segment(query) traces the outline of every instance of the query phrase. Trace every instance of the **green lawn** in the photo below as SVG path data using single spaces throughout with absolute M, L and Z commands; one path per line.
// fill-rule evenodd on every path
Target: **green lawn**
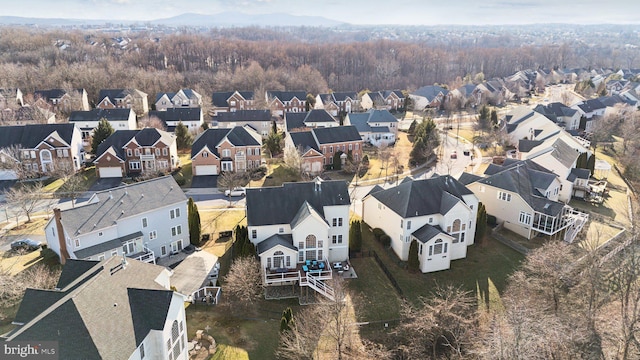
M 287 168 L 283 163 L 274 167 L 272 172 L 268 173 L 264 181 L 263 186 L 267 187 L 270 186 L 279 186 L 286 182 L 293 182 L 302 181 L 299 175 L 290 169 Z
M 495 300 L 490 297 L 501 293 L 505 290 L 508 277 L 525 257 L 521 254 L 501 244 L 494 239 L 488 238 L 484 244 L 476 244 L 469 247 L 466 259 L 453 261 L 449 270 L 425 274 L 413 274 L 404 269 L 395 253 L 390 249 L 384 249 L 380 243 L 376 242 L 368 226 L 363 223 L 363 250 L 375 250 L 386 265 L 395 278 L 407 299 L 416 304 L 420 297 L 429 297 L 437 284 L 444 285 L 451 284 L 473 292 L 487 304 L 492 304 Z
M 372 257 L 354 258 L 350 259 L 351 264 L 357 272 L 358 278 L 349 280 L 347 283 L 351 293 L 358 322 L 377 321 L 396 319 L 400 317 L 400 299 L 397 293 L 386 276 Z

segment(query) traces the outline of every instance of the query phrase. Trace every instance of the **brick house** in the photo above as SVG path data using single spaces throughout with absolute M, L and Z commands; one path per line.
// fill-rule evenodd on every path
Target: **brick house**
M 176 138 L 173 134 L 153 128 L 146 128 L 141 130 L 120 130 L 115 132 L 100 144 L 94 161 L 98 177 L 102 178 L 109 177 L 121 177 L 125 174 L 132 175 L 161 172 L 168 172 L 173 170 L 180 164 L 177 152 Z
M 48 90 L 36 90 L 34 93 L 34 99 L 36 100 L 36 104 L 44 108 L 46 108 L 52 111 L 62 111 L 67 112 L 83 110 L 90 110 L 87 93 L 85 89 L 75 89 L 70 93 L 63 89 L 50 89 Z
M 306 111 L 306 91 L 267 91 L 266 96 L 267 105 L 271 109 L 272 113 L 282 117 L 285 112 L 302 112 Z
M 305 172 L 312 174 L 316 174 L 321 172 L 325 165 L 333 165 L 335 153 L 342 152 L 341 163 L 345 163 L 349 152 L 355 161 L 360 161 L 362 157 L 363 140 L 355 126 L 337 126 L 339 127 L 317 128 L 306 131 L 287 133 L 285 140 L 285 146 L 296 148 L 303 157 L 303 165 Z
M 233 91 L 231 92 L 214 92 L 212 95 L 212 111 L 211 115 L 214 116 L 224 112 L 232 112 L 244 110 L 256 110 L 253 91 Z
M 98 100 L 96 108 L 102 109 L 125 108 L 133 109 L 137 116 L 141 116 L 149 112 L 148 98 L 148 94 L 136 89 L 102 89 L 99 93 Z
M 242 127 L 238 126 L 230 129 L 208 129 L 197 137 L 192 146 L 191 153 L 193 176 L 212 175 L 217 175 L 222 171 L 243 171 L 261 166 L 261 138 L 257 133 L 253 133 Z

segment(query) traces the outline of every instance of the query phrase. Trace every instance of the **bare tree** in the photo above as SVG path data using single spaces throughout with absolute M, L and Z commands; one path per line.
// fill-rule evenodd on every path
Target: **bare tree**
M 19 145 L 12 145 L 7 147 L 0 149 L 0 169 L 9 171 L 14 173 L 17 179 L 24 179 L 33 175 L 33 171 L 27 170 L 23 163 L 24 155 L 25 157 L 23 148 Z
M 293 171 L 300 176 L 305 173 L 304 163 L 304 159 L 302 155 L 302 151 L 303 151 L 301 147 L 296 148 L 294 147 L 285 147 L 284 154 L 284 158 L 285 166 L 292 171 Z
M 225 291 L 235 300 L 229 305 L 233 308 L 238 303 L 244 310 L 248 309 L 263 296 L 263 284 L 261 276 L 260 265 L 256 258 L 252 256 L 236 258 L 231 265 L 228 273 L 224 278 L 224 283 Z
M 43 194 L 43 185 L 39 182 L 35 182 L 32 184 L 21 184 L 12 188 L 5 192 L 7 202 L 11 203 L 17 206 L 28 219 L 27 223 L 31 221 L 31 215 L 35 210 L 36 206 L 41 199 Z
M 242 186 L 246 185 L 247 181 L 248 181 L 246 173 L 240 172 L 228 171 L 224 171 L 218 178 L 217 185 L 218 183 L 218 188 L 226 190 L 230 192 L 234 189 Z M 231 198 L 230 193 L 228 197 L 229 199 L 229 205 L 231 205 Z
M 53 289 L 57 282 L 60 274 L 60 270 L 46 266 L 41 264 L 37 264 L 26 270 L 14 275 L 11 274 L 11 268 L 5 268 L 0 271 L 0 308 L 5 309 L 16 305 L 22 298 L 27 288 L 46 289 Z
M 277 358 L 287 360 L 313 360 L 322 332 L 321 329 L 322 324 L 317 321 L 323 321 L 323 309 L 319 306 L 308 306 L 298 313 L 294 315 L 294 324 L 292 328 L 281 333 L 280 344 L 276 352 Z
M 140 129 L 149 128 L 154 128 L 160 130 L 166 131 L 167 130 L 166 125 L 161 119 L 156 116 L 149 116 L 148 114 L 139 119 L 138 122 L 138 126 Z
M 82 192 L 86 190 L 84 186 L 87 177 L 82 171 L 77 173 L 73 161 L 57 161 L 54 166 L 51 174 L 55 177 L 59 178 L 63 181 L 63 185 L 59 189 L 60 197 L 66 198 L 70 198 L 72 202 L 72 207 L 75 207 L 75 202 Z

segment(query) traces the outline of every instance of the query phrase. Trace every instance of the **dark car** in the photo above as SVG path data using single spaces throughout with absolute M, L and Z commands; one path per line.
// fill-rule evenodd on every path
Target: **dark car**
M 42 242 L 33 240 L 28 238 L 26 239 L 17 240 L 12 242 L 11 243 L 11 249 L 15 251 L 23 250 L 28 251 L 33 251 L 38 249 L 42 246 Z

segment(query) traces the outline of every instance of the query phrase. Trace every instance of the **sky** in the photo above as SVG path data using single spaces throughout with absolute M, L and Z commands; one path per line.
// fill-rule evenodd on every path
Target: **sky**
M 24 0 L 17 1 L 0 0 L 0 15 L 45 18 L 132 20 L 145 21 L 172 17 L 185 13 L 213 14 L 230 11 L 252 14 L 287 13 L 294 15 L 319 16 L 358 25 L 367 24 L 434 25 L 450 24 L 479 25 L 553 23 L 586 24 L 640 24 L 640 0 L 458 0 L 454 1 L 438 0 L 394 0 L 390 1 L 370 0 L 149 0 Z

